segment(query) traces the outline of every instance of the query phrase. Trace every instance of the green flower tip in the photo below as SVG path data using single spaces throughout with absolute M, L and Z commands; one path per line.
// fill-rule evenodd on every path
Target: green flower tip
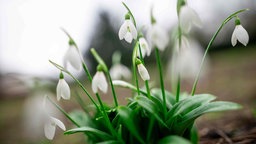
M 156 23 L 156 20 L 154 16 L 153 15 L 153 5 L 151 8 L 151 23 L 152 25 Z
M 97 71 L 104 71 L 104 68 L 100 63 L 97 67 Z
M 135 63 L 137 65 L 138 65 L 142 63 L 140 59 L 138 58 L 136 58 Z
M 69 43 L 70 46 L 75 45 L 75 42 L 71 39 L 70 38 Z
M 130 13 L 128 12 L 125 16 L 125 20 L 129 20 L 130 18 Z
M 240 25 L 241 24 L 240 19 L 241 18 L 237 17 L 236 16 L 235 25 Z
M 59 79 L 64 79 L 64 76 L 62 72 L 60 72 Z

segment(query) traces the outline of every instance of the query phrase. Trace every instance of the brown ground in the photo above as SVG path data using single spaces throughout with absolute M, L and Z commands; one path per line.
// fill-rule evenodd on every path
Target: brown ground
M 212 52 L 210 56 L 211 60 L 211 68 L 207 77 L 200 80 L 197 93 L 210 93 L 216 95 L 219 100 L 224 100 L 236 102 L 244 106 L 243 110 L 236 111 L 232 111 L 219 113 L 209 114 L 200 118 L 197 122 L 200 136 L 200 144 L 228 144 L 232 143 L 241 144 L 256 144 L 256 47 L 254 46 L 248 47 L 234 48 L 221 51 Z M 23 133 L 24 131 L 22 125 L 21 126 L 23 103 L 26 98 L 22 97 L 16 98 L 12 97 L 11 99 L 1 95 L 0 106 L 0 143 L 7 144 L 22 143 L 20 144 L 49 143 L 44 137 L 39 137 L 36 139 L 31 139 Z M 52 143 L 58 144 L 79 143 L 84 139 L 82 135 L 77 135 L 63 136 L 59 129 L 58 132 Z M 184 90 L 191 90 L 191 82 L 183 81 L 182 86 Z M 65 109 L 69 109 L 78 106 L 76 105 L 70 105 L 65 102 L 64 101 Z M 69 123 L 67 120 L 65 124 Z M 66 127 L 70 128 L 72 127 L 68 126 Z

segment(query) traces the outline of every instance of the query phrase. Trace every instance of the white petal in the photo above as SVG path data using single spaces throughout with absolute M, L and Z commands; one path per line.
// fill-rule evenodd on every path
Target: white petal
M 110 74 L 112 79 L 115 80 L 124 78 L 125 79 L 129 79 L 131 77 L 131 73 L 130 69 L 125 66 L 121 64 L 116 64 L 112 66 L 110 70 Z
M 143 80 L 146 81 L 144 80 L 149 80 L 150 78 L 149 74 L 147 70 L 143 64 L 139 64 L 137 67 L 140 75 Z
M 118 32 L 119 38 L 120 40 L 124 39 L 125 36 L 127 32 L 127 29 L 128 23 L 125 21 L 121 26 L 119 30 L 119 34 Z
M 44 128 L 44 132 L 47 139 L 52 140 L 55 134 L 56 126 L 57 125 L 50 120 L 49 120 L 45 123 Z
M 66 130 L 65 126 L 59 119 L 52 117 L 50 117 L 53 123 L 54 123 L 64 131 Z
M 98 86 L 97 86 L 99 82 L 98 78 L 97 74 L 98 76 L 98 72 L 97 71 L 92 80 L 92 89 L 94 93 L 97 93 L 98 91 Z
M 124 39 L 129 43 L 133 42 L 132 41 L 132 34 L 129 32 L 128 31 L 125 35 Z
M 131 20 L 126 20 L 128 24 L 129 28 L 130 31 L 133 39 L 137 39 L 137 32 L 136 28 L 132 22 Z
M 66 81 L 64 79 L 60 79 L 57 85 L 57 100 L 60 100 L 61 96 L 63 99 L 70 99 L 70 88 Z
M 76 47 L 72 46 L 70 46 L 64 57 L 64 64 L 65 66 L 68 61 L 76 70 L 80 70 L 82 64 L 78 50 L 77 51 Z
M 94 93 L 97 93 L 98 91 L 99 88 L 102 92 L 107 93 L 107 89 L 108 87 L 107 83 L 106 78 L 103 72 L 98 71 L 94 76 L 92 82 L 92 89 Z
M 232 34 L 231 42 L 233 47 L 237 44 L 236 30 L 236 28 L 235 28 Z
M 107 81 L 105 76 L 103 72 L 99 72 L 99 77 L 100 83 L 98 83 L 98 87 L 103 93 L 107 93 L 108 87 Z
M 169 41 L 168 35 L 169 34 L 160 27 L 156 25 L 155 24 L 152 28 L 151 38 L 152 44 L 153 46 L 157 46 L 158 49 L 162 51 L 164 51 L 167 46 Z
M 249 40 L 249 36 L 247 32 L 242 26 L 243 25 L 237 25 L 235 31 L 237 32 L 235 33 L 238 40 L 240 42 L 245 46 L 247 45 Z
M 140 39 L 139 37 L 139 43 L 140 45 L 143 58 L 144 58 L 147 53 L 147 56 L 149 56 L 151 52 L 151 51 L 147 42 L 145 39 L 146 38 L 141 37 Z M 138 50 L 138 56 L 140 56 L 139 49 Z
M 189 32 L 191 28 L 192 24 L 193 24 L 198 27 L 201 27 L 202 23 L 201 20 L 198 15 L 194 10 L 195 9 L 190 8 L 189 6 L 185 5 L 186 6 L 182 6 L 180 13 L 180 23 L 183 31 L 185 32 Z

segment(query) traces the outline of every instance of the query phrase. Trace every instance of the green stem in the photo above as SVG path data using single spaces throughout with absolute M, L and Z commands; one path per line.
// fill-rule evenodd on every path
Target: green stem
M 163 78 L 162 69 L 161 61 L 158 48 L 155 48 L 156 59 L 158 67 L 159 73 L 160 82 L 162 94 L 163 100 L 164 112 L 164 116 L 167 112 L 166 101 L 165 91 Z
M 150 143 L 150 140 L 153 128 L 155 120 L 155 119 L 152 115 L 150 118 L 149 126 L 146 139 L 147 139 L 147 142 Z
M 71 73 L 61 66 L 54 62 L 50 60 L 48 61 L 52 64 L 57 68 L 62 71 L 66 73 L 74 80 L 75 80 L 75 82 L 79 85 L 89 98 L 96 107 L 99 111 L 99 108 L 94 99 L 93 99 L 89 93 L 79 80 L 74 77 Z
M 134 17 L 131 11 L 127 5 L 123 2 L 122 3 L 127 10 L 130 14 L 132 18 L 135 28 L 136 26 L 136 22 Z
M 81 126 L 77 123 L 69 116 L 67 112 L 66 112 L 57 104 L 51 99 L 47 96 L 47 98 L 52 104 L 56 106 L 56 108 L 62 112 L 72 123 L 78 127 L 79 127 Z
M 180 95 L 180 86 L 181 80 L 180 79 L 180 75 L 178 74 L 177 86 L 176 91 L 176 102 L 179 102 L 180 97 L 179 99 Z
M 209 49 L 212 45 L 217 36 L 222 29 L 225 25 L 228 22 L 233 18 L 237 16 L 237 14 L 241 13 L 242 12 L 249 10 L 247 9 L 243 9 L 238 11 L 237 11 L 234 13 L 228 16 L 222 23 L 219 27 L 218 29 L 213 36 L 208 44 L 207 48 L 206 49 L 201 62 L 200 67 L 195 79 L 191 93 L 192 97 L 195 93 L 196 89 L 200 74 L 201 74 L 202 68 L 207 54 Z
M 92 76 L 91 76 L 89 71 L 84 61 L 82 61 L 83 70 L 84 70 L 90 82 L 92 82 Z
M 122 140 L 113 127 L 109 118 L 105 110 L 104 106 L 100 97 L 98 93 L 96 93 L 96 96 L 99 102 L 103 113 L 102 112 L 103 118 L 104 118 L 109 129 L 112 134 L 113 135 L 115 135 L 121 142 Z
M 85 113 L 89 114 L 89 112 L 85 107 L 86 105 L 82 99 L 77 91 L 75 91 L 76 95 L 75 93 L 76 97 L 76 99 L 79 104 L 84 111 Z
M 137 89 L 137 92 L 139 96 L 140 94 L 140 90 L 139 86 L 138 77 L 136 71 L 136 60 L 137 54 L 138 44 L 139 46 L 138 41 L 136 41 L 135 46 L 133 50 L 132 59 L 133 73 L 134 76 Z
M 109 71 L 107 71 L 107 75 L 109 79 L 112 91 L 114 98 L 115 106 L 118 107 L 118 101 L 116 97 L 115 89 L 114 88 L 112 79 L 110 75 Z

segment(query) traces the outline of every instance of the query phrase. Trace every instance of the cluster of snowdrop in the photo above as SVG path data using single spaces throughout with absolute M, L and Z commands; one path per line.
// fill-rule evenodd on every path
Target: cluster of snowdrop
M 108 89 L 108 84 L 110 83 L 113 96 L 114 97 L 115 107 L 119 107 L 116 95 L 114 85 L 119 85 L 133 89 L 140 95 L 141 91 L 138 84 L 137 71 L 145 83 L 146 89 L 146 94 L 150 99 L 151 93 L 148 83 L 150 76 L 148 71 L 145 66 L 144 60 L 145 56 L 150 56 L 153 50 L 155 50 L 157 63 L 158 67 L 161 87 L 161 94 L 163 97 L 163 105 L 166 107 L 165 97 L 166 93 L 164 87 L 162 67 L 161 60 L 159 52 L 163 52 L 168 47 L 169 41 L 169 35 L 166 30 L 159 26 L 152 13 L 151 16 L 151 22 L 152 24 L 145 37 L 137 28 L 135 19 L 129 8 L 124 4 L 128 12 L 125 16 L 124 22 L 121 26 L 118 33 L 119 39 L 127 42 L 127 43 L 132 45 L 134 40 L 134 48 L 132 57 L 133 63 L 133 73 L 125 66 L 120 63 L 120 55 L 116 55 L 113 61 L 113 65 L 110 70 L 107 67 L 104 62 L 94 49 L 90 50 L 98 63 L 97 71 L 93 77 L 91 76 L 79 50 L 78 47 L 74 41 L 66 31 L 64 31 L 69 38 L 69 47 L 64 57 L 64 66 L 62 66 L 50 61 L 54 66 L 60 70 L 59 82 L 58 82 L 56 90 L 57 96 L 57 100 L 60 102 L 61 98 L 67 100 L 71 98 L 71 90 L 64 78 L 64 73 L 71 76 L 85 92 L 95 106 L 97 110 L 102 111 L 102 117 L 106 120 L 106 124 L 112 134 L 115 135 L 115 131 L 111 127 L 111 123 L 100 97 L 99 92 L 107 93 Z M 180 75 L 185 75 L 186 72 L 191 71 L 198 74 L 197 75 L 191 95 L 193 96 L 195 92 L 198 79 L 206 53 L 217 35 L 224 25 L 233 18 L 236 18 L 235 22 L 236 26 L 231 39 L 232 45 L 236 46 L 237 40 L 246 46 L 248 44 L 249 38 L 248 34 L 244 28 L 243 28 L 237 15 L 244 10 L 239 11 L 229 16 L 223 23 L 209 44 L 204 54 L 200 52 L 194 53 L 201 50 L 192 49 L 195 47 L 199 47 L 199 44 L 189 37 L 189 33 L 192 27 L 195 26 L 200 27 L 202 23 L 197 13 L 183 0 L 178 0 L 178 5 L 177 9 L 179 21 L 178 28 L 178 34 L 173 47 L 172 68 L 176 72 L 173 72 L 174 77 L 178 77 L 175 82 L 179 88 Z M 99 104 L 91 96 L 86 89 L 67 69 L 68 63 L 75 69 L 80 70 L 82 67 L 91 84 L 91 89 L 96 96 Z M 44 128 L 45 132 L 45 136 L 49 139 L 53 139 L 56 127 L 59 126 L 62 130 L 66 130 L 64 124 L 59 120 L 49 115 Z M 133 75 L 135 82 L 134 86 L 122 81 L 113 81 L 124 78 L 129 79 Z M 179 89 L 176 92 L 176 102 L 180 102 L 179 93 Z M 194 65 L 201 65 L 200 68 Z

